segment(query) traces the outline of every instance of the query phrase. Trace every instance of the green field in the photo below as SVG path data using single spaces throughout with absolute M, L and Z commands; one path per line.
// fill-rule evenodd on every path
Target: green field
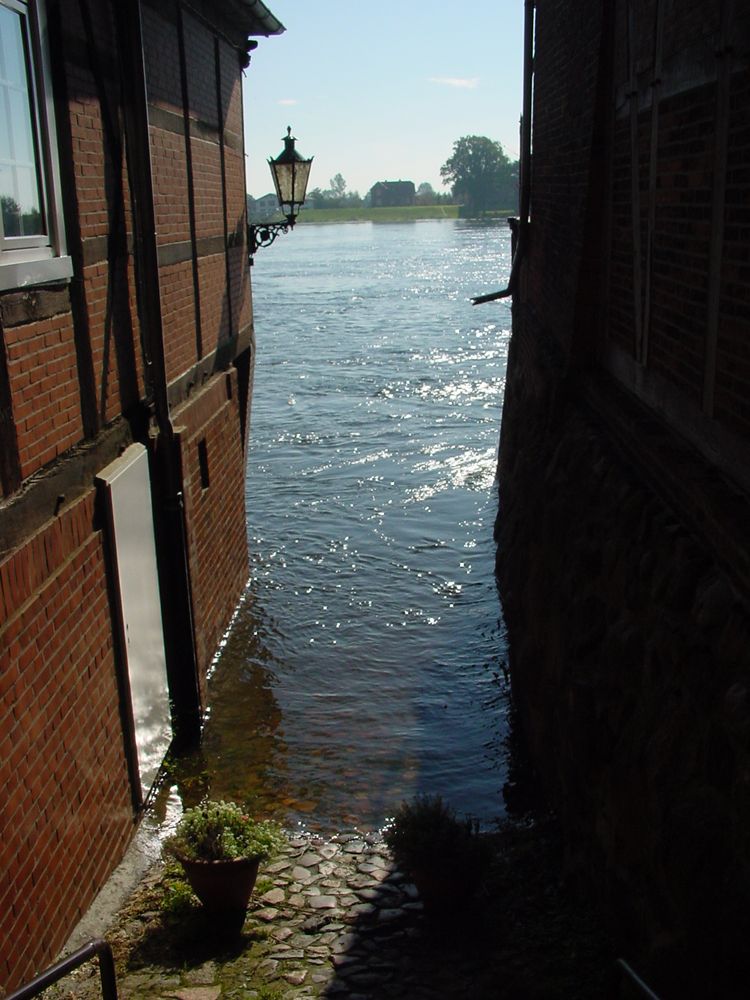
M 297 223 L 355 222 L 359 221 L 388 222 L 414 221 L 421 219 L 459 218 L 459 205 L 437 205 L 435 206 L 409 206 L 371 209 L 365 208 L 337 208 L 323 209 L 303 208 Z
M 404 222 L 428 219 L 456 219 L 461 217 L 461 205 L 434 205 L 432 206 L 408 206 L 376 209 L 351 207 L 322 209 L 304 208 L 296 221 L 300 224 L 316 224 L 350 222 Z M 517 209 L 488 212 L 482 218 L 505 218 L 517 214 Z M 271 219 L 263 221 L 282 221 L 281 215 L 277 213 Z M 250 223 L 254 222 L 251 216 Z

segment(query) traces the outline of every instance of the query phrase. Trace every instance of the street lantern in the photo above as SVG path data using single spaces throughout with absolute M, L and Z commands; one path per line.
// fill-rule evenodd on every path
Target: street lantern
M 313 157 L 306 159 L 295 149 L 295 141 L 289 125 L 284 141 L 284 150 L 275 158 L 269 158 L 268 162 L 273 178 L 280 209 L 286 218 L 286 222 L 268 223 L 260 223 L 248 226 L 248 249 L 251 265 L 255 253 L 259 248 L 271 245 L 281 232 L 287 232 L 294 227 L 298 214 L 305 200 L 306 190 Z
M 269 158 L 268 162 L 273 177 L 279 203 L 282 211 L 292 227 L 301 207 L 304 203 L 312 159 L 305 159 L 295 148 L 295 139 L 291 134 L 291 127 L 288 127 L 287 135 L 284 139 L 284 149 L 275 159 Z

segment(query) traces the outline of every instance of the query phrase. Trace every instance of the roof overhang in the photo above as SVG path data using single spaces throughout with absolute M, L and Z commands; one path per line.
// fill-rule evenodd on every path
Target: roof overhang
M 279 35 L 285 31 L 284 25 L 279 21 L 262 0 L 223 0 L 229 15 L 242 30 L 249 36 L 264 36 Z

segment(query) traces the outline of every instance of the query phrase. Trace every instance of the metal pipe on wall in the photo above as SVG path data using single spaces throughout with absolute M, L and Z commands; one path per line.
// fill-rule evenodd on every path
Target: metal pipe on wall
M 534 62 L 534 41 L 536 0 L 525 0 L 524 46 L 524 70 L 521 136 L 520 187 L 519 212 L 521 227 L 521 241 L 529 219 L 531 199 L 531 155 L 532 133 L 532 109 Z
M 521 125 L 521 143 L 519 173 L 519 219 L 509 219 L 513 237 L 512 243 L 513 249 L 511 272 L 506 288 L 496 292 L 474 297 L 471 302 L 476 305 L 509 297 L 513 294 L 517 286 L 521 262 L 526 250 L 531 198 L 531 158 L 534 51 L 535 14 L 536 0 L 525 0 L 524 37 L 524 60 L 523 99 Z

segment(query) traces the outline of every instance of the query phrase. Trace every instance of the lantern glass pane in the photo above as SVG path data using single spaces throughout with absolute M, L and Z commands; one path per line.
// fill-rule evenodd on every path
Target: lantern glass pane
M 296 166 L 294 184 L 294 198 L 297 203 L 302 204 L 305 198 L 312 160 L 303 160 L 297 162 Z
M 278 200 L 281 205 L 283 202 L 283 194 L 282 187 L 280 183 L 279 174 L 283 171 L 283 167 L 280 167 L 271 161 L 270 163 L 272 175 Z
M 295 160 L 291 162 L 285 162 L 272 161 L 271 165 L 278 199 L 282 205 L 299 206 L 304 202 L 305 194 L 310 171 L 311 161 Z

